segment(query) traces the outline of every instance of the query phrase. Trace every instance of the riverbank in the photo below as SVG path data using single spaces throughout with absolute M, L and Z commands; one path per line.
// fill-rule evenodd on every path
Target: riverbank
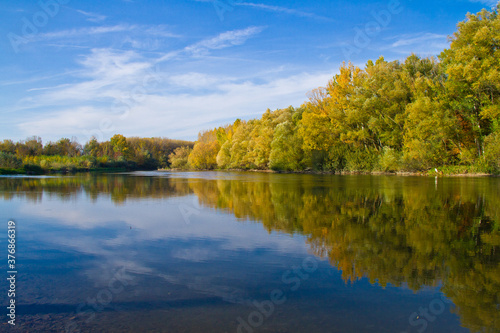
M 123 172 L 130 171 L 129 169 L 123 168 L 103 168 L 81 169 L 68 169 L 50 170 L 46 170 L 39 168 L 22 168 L 18 169 L 4 168 L 0 168 L 0 175 L 36 175 L 59 174 L 65 174 L 88 173 L 100 173 Z M 138 171 L 137 169 L 133 171 Z
M 374 171 L 321 171 L 309 170 L 287 171 L 278 171 L 266 169 L 215 169 L 211 170 L 207 169 L 203 170 L 191 169 L 158 169 L 158 171 L 167 172 L 185 172 L 208 171 L 217 171 L 221 172 L 225 171 L 240 172 L 273 173 L 274 174 L 302 174 L 325 175 L 381 175 L 404 176 L 415 176 L 438 177 L 499 177 L 499 174 L 495 174 L 479 172 L 465 172 L 461 171 L 456 173 L 453 173 L 448 170 L 446 172 L 438 169 L 437 172 L 433 170 L 417 172 L 403 171 L 394 172 Z

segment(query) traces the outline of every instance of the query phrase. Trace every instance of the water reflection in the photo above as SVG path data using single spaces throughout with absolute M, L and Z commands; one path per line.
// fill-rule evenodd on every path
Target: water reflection
M 99 265 L 89 264 L 85 274 L 104 285 L 118 268 L 125 266 L 135 274 L 154 275 L 170 285 L 180 285 L 226 301 L 241 304 L 256 293 L 269 294 L 258 287 L 266 283 L 271 287 L 280 282 L 259 281 L 262 272 L 275 270 L 277 275 L 292 263 L 286 256 L 300 258 L 307 249 L 341 271 L 341 276 L 347 284 L 365 277 L 385 287 L 402 286 L 417 292 L 429 287 L 440 289 L 455 306 L 452 311 L 460 317 L 461 324 L 472 331 L 499 332 L 500 276 L 500 183 L 498 179 L 442 179 L 436 184 L 434 179 L 408 177 L 332 176 L 221 173 L 152 173 L 130 175 L 82 176 L 47 178 L 0 178 L 0 196 L 5 202 L 16 201 L 18 215 L 22 210 L 25 216 L 37 216 L 49 229 L 37 229 L 37 238 L 71 247 L 90 262 L 93 256 L 103 259 Z M 272 235 L 266 240 L 247 222 L 259 222 Z M 165 271 L 163 260 L 176 267 L 190 265 L 188 277 L 178 268 Z M 235 263 L 250 262 L 254 276 L 248 268 L 235 271 Z M 255 254 L 261 249 L 264 253 L 273 241 L 280 252 Z M 71 264 L 71 258 L 53 260 L 53 265 Z M 114 212 L 115 219 L 109 213 L 109 201 L 120 210 Z M 229 221 L 229 214 L 244 222 L 239 224 Z M 161 203 L 161 209 L 149 207 L 153 201 Z M 50 231 L 65 227 L 65 233 L 55 234 Z M 280 234 L 292 235 L 300 237 L 283 239 Z M 161 243 L 170 238 L 168 251 Z M 230 274 L 220 273 L 226 269 L 231 270 Z M 35 208 L 43 201 L 43 208 Z

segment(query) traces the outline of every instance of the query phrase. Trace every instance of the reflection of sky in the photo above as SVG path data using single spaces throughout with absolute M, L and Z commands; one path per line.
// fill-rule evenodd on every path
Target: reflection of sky
M 17 222 L 19 254 L 19 268 L 21 272 L 19 301 L 23 304 L 67 304 L 67 308 L 58 311 L 74 312 L 78 305 L 104 288 L 120 268 L 124 267 L 133 282 L 127 292 L 115 296 L 113 304 L 135 310 L 147 304 L 154 309 L 179 305 L 181 300 L 184 306 L 218 307 L 227 304 L 245 308 L 236 312 L 243 316 L 252 308 L 252 300 L 267 300 L 273 288 L 283 290 L 291 301 L 282 306 L 283 321 L 293 322 L 296 313 L 323 320 L 323 325 L 337 324 L 341 327 L 357 327 L 357 331 L 378 332 L 381 326 L 406 328 L 408 315 L 435 298 L 436 288 L 414 294 L 406 288 L 381 287 L 364 279 L 345 285 L 338 271 L 317 257 L 318 270 L 302 281 L 298 291 L 291 291 L 291 284 L 283 282 L 283 273 L 300 266 L 304 259 L 310 256 L 304 236 L 269 232 L 258 222 L 236 219 L 232 214 L 200 206 L 196 195 L 158 199 L 149 198 L 131 199 L 118 205 L 108 196 L 99 196 L 98 200 L 93 200 L 82 190 L 68 199 L 57 195 L 44 193 L 39 201 L 31 201 L 22 196 L 17 196 L 7 201 L 0 201 L 0 218 L 5 221 L 12 218 Z M 447 320 L 435 324 L 434 328 L 448 329 L 450 319 L 455 332 L 460 332 L 457 318 L 447 312 L 443 317 Z M 246 175 L 243 180 L 261 179 L 267 175 Z M 186 176 L 206 179 L 206 173 L 193 173 Z M 24 310 L 36 312 L 31 305 Z M 188 211 L 188 220 L 181 212 Z M 217 178 L 220 174 L 215 173 L 209 176 Z M 181 173 L 170 176 L 182 177 Z
M 259 266 L 261 270 L 273 265 L 282 266 L 281 257 L 299 258 L 308 254 L 304 236 L 291 237 L 267 232 L 261 224 L 249 221 L 236 222 L 233 216 L 200 206 L 195 195 L 162 199 L 147 199 L 127 200 L 126 204 L 117 205 L 108 197 L 101 197 L 96 202 L 80 191 L 69 200 L 62 200 L 56 195 L 44 195 L 37 203 L 20 198 L 0 202 L 3 219 L 14 218 L 18 225 L 20 239 L 26 244 L 32 244 L 34 252 L 25 254 L 37 256 L 35 250 L 40 247 L 72 254 L 79 259 L 86 258 L 93 264 L 80 267 L 81 273 L 96 283 L 104 283 L 120 266 L 137 274 L 155 274 L 171 283 L 188 285 L 195 290 L 210 290 L 211 294 L 219 295 L 206 267 L 199 273 L 198 278 L 182 275 L 182 270 L 175 270 L 179 275 L 169 272 L 160 272 L 167 262 L 175 263 L 176 268 L 194 263 L 192 270 L 200 263 L 217 262 L 219 267 L 235 260 L 244 260 L 249 264 Z M 245 280 L 245 271 L 232 270 L 232 279 L 238 281 Z M 187 222 L 183 216 L 181 210 L 187 211 Z M 229 287 L 221 285 L 223 290 Z

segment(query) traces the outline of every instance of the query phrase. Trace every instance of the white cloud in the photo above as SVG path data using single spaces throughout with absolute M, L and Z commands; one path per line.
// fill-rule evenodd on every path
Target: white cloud
M 214 64 L 225 67 L 229 60 L 239 67 L 241 62 L 225 53 L 226 59 L 204 59 L 204 67 L 197 70 L 187 64 L 196 63 L 200 54 L 207 54 L 211 50 L 220 50 L 244 44 L 251 37 L 261 32 L 264 27 L 250 27 L 245 29 L 228 31 L 177 50 L 173 50 L 157 58 L 148 58 L 138 52 L 109 49 L 93 49 L 77 62 L 81 67 L 64 80 L 64 84 L 30 88 L 28 97 L 19 102 L 15 110 L 29 112 L 33 115 L 20 121 L 18 127 L 23 135 L 37 135 L 51 139 L 71 134 L 77 136 L 83 144 L 93 135 L 104 141 L 117 132 L 129 136 L 166 136 L 174 138 L 194 138 L 199 130 L 205 129 L 212 124 L 225 122 L 229 119 L 259 117 L 267 108 L 276 109 L 291 105 L 298 106 L 304 102 L 308 91 L 326 83 L 333 73 L 312 73 L 290 74 L 282 70 L 269 72 L 267 68 L 258 73 L 243 70 L 243 73 L 228 75 L 207 64 Z M 178 69 L 179 62 L 191 69 L 188 73 Z
M 64 30 L 53 32 L 44 33 L 37 35 L 37 39 L 45 40 L 50 39 L 56 39 L 71 38 L 88 35 L 93 35 L 111 33 L 121 32 L 135 30 L 136 26 L 124 24 L 118 24 L 120 25 L 108 26 L 89 27 L 74 29 Z
M 242 2 L 235 5 L 242 6 L 246 6 L 261 9 L 268 11 L 282 13 L 295 16 L 302 17 L 312 18 L 315 19 L 331 21 L 331 19 L 311 13 L 283 7 L 277 6 L 273 6 L 257 3 Z
M 200 88 L 210 88 L 215 86 L 219 83 L 224 80 L 223 78 L 211 76 L 203 73 L 192 72 L 189 73 L 171 76 L 169 80 L 172 85 L 180 87 L 184 87 L 193 89 Z
M 56 31 L 36 34 L 29 38 L 25 38 L 27 42 L 34 42 L 58 40 L 59 41 L 70 41 L 74 43 L 76 40 L 81 41 L 86 37 L 122 33 L 127 33 L 127 35 L 124 39 L 129 38 L 133 35 L 141 36 L 141 38 L 155 36 L 169 38 L 179 38 L 180 36 L 169 31 L 165 25 L 150 26 L 123 24 L 119 24 L 115 25 L 86 27 L 70 29 Z
M 205 55 L 210 50 L 227 48 L 227 47 L 244 44 L 249 38 L 263 31 L 265 27 L 257 27 L 249 27 L 245 29 L 229 31 L 222 33 L 217 36 L 213 38 L 207 39 L 200 42 L 187 47 L 185 49 L 186 52 L 196 56 L 199 55 Z
M 493 8 L 496 7 L 499 2 L 498 0 L 468 0 L 471 2 L 477 3 L 481 3 L 485 5 L 489 6 Z
M 88 12 L 81 10 L 75 10 L 79 13 L 87 17 L 87 20 L 91 22 L 99 22 L 103 21 L 107 18 L 105 15 L 101 15 L 96 13 Z
M 394 36 L 392 39 L 396 40 L 381 48 L 406 56 L 407 56 L 413 53 L 423 56 L 435 56 L 442 52 L 445 48 L 449 47 L 448 35 L 423 32 L 422 33 L 410 34 Z
M 392 47 L 397 47 L 401 46 L 414 45 L 419 43 L 423 43 L 427 42 L 431 40 L 445 40 L 447 39 L 447 35 L 438 34 L 430 33 L 422 33 L 424 34 L 416 35 L 405 35 L 399 36 L 397 41 L 392 44 Z
M 22 123 L 19 128 L 28 135 L 33 132 L 43 137 L 52 136 L 62 136 L 66 133 L 75 133 L 83 143 L 92 135 L 105 140 L 117 132 L 130 136 L 161 136 L 176 137 L 188 135 L 194 137 L 199 130 L 206 129 L 209 123 L 222 122 L 228 119 L 259 117 L 267 108 L 276 109 L 293 105 L 298 106 L 306 100 L 306 92 L 328 81 L 331 73 L 310 74 L 306 73 L 270 80 L 258 84 L 250 81 L 236 82 L 233 79 L 199 73 L 170 77 L 170 84 L 181 84 L 186 86 L 195 81 L 198 89 L 210 89 L 208 93 L 198 94 L 194 90 L 180 93 L 169 93 L 169 85 L 163 92 L 143 94 L 139 100 L 130 99 L 120 104 L 120 91 L 112 86 L 105 87 L 94 82 L 79 85 L 54 92 L 50 96 L 53 102 L 59 96 L 73 100 L 78 99 L 82 101 L 86 99 L 112 98 L 124 108 L 118 113 L 109 107 L 89 107 L 69 108 L 36 117 Z M 163 82 L 168 82 L 168 77 L 162 77 Z M 107 123 L 104 129 L 100 128 L 103 122 Z

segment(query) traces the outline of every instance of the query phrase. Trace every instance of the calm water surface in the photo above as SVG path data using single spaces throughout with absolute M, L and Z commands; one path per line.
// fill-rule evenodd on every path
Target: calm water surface
M 130 174 L 41 177 L 0 177 L 0 220 L 4 228 L 0 235 L 4 256 L 0 267 L 7 276 L 7 221 L 16 221 L 17 238 L 16 327 L 8 326 L 5 307 L 0 330 L 26 332 L 405 332 L 500 332 L 500 178 L 457 178 L 435 179 L 422 177 L 291 175 L 210 172 L 186 173 L 139 172 Z M 1 278 L 1 302 L 7 305 L 7 282 Z

